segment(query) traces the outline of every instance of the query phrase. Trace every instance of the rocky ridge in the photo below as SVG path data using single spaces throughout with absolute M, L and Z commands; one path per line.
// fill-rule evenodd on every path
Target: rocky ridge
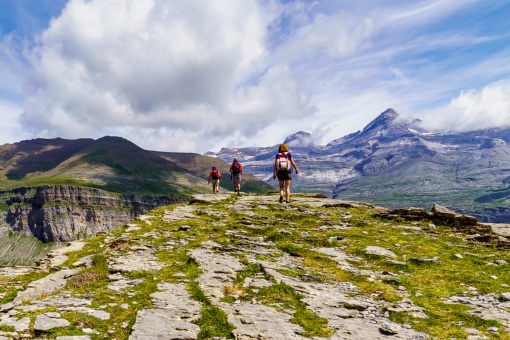
M 111 193 L 103 190 L 83 187 L 63 185 L 46 185 L 34 187 L 23 187 L 5 191 L 0 191 L 0 201 L 9 207 L 5 217 L 5 223 L 12 231 L 34 236 L 44 242 L 62 242 L 74 240 L 102 232 L 107 232 L 127 223 L 141 214 L 162 205 L 172 204 L 183 200 L 164 196 L 125 195 Z
M 227 339 L 426 339 L 431 337 L 423 325 L 432 312 L 414 302 L 420 293 L 411 291 L 400 285 L 397 289 L 387 288 L 399 297 L 390 302 L 381 297 L 381 290 L 369 294 L 356 283 L 382 283 L 398 281 L 411 273 L 382 270 L 366 261 L 375 256 L 397 268 L 408 267 L 413 260 L 404 258 L 395 251 L 376 245 L 366 246 L 364 259 L 349 250 L 349 244 L 356 241 L 355 233 L 346 237 L 341 234 L 356 229 L 364 234 L 370 232 L 356 214 L 360 211 L 370 210 L 388 220 L 403 218 L 416 221 L 421 213 L 427 227 L 387 222 L 377 228 L 403 230 L 402 235 L 418 234 L 422 238 L 425 231 L 439 229 L 429 221 L 447 223 L 466 232 L 463 237 L 470 242 L 481 242 L 468 237 L 473 230 L 463 227 L 479 225 L 474 219 L 437 207 L 430 213 L 417 209 L 389 210 L 357 202 L 342 201 L 311 196 L 296 197 L 291 205 L 280 205 L 275 196 L 233 196 L 229 194 L 194 195 L 191 203 L 163 207 L 141 216 L 114 232 L 81 241 L 74 241 L 52 251 L 39 267 L 1 268 L 0 277 L 0 339 L 26 338 L 87 339 L 111 338 L 120 339 Z M 480 294 L 476 288 L 469 287 L 468 292 L 445 299 L 445 304 L 461 304 L 475 307 L 471 313 L 478 318 L 497 321 L 502 325 L 479 329 L 456 325 L 468 339 L 486 339 L 491 333 L 504 337 L 510 328 L 509 294 Z M 310 241 L 305 251 L 315 253 L 314 258 L 336 268 L 314 268 L 299 246 L 298 240 Z M 98 256 L 103 256 L 107 270 L 104 281 L 97 283 L 87 275 L 93 275 L 97 269 Z M 224 322 L 228 331 L 207 330 L 205 314 L 212 313 L 216 324 Z M 314 333 L 298 315 L 301 309 L 316 322 L 325 324 Z M 485 230 L 490 236 L 507 238 L 507 226 Z M 274 290 L 292 297 L 273 301 L 266 295 Z M 410 324 L 393 321 L 391 314 L 405 315 L 414 321 Z M 338 279 L 337 271 L 351 274 L 352 281 Z M 322 240 L 311 241 L 312 235 L 322 235 Z M 84 290 L 72 290 L 75 285 L 84 285 Z M 429 263 L 439 263 L 436 258 Z

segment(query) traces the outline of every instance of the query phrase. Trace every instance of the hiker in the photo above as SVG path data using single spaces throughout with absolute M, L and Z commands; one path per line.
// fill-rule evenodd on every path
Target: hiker
M 285 195 L 286 203 L 290 203 L 290 184 L 292 179 L 291 175 L 293 166 L 297 175 L 299 173 L 298 169 L 292 157 L 286 144 L 280 144 L 279 146 L 278 153 L 275 158 L 275 161 L 273 171 L 273 179 L 277 179 L 275 178 L 278 177 L 280 190 L 280 195 L 279 202 L 282 203 L 284 198 L 284 189 L 285 191 Z
M 212 166 L 212 168 L 210 171 L 209 177 L 208 180 L 208 185 L 211 181 L 212 183 L 212 192 L 214 193 L 218 193 L 219 187 L 219 183 L 221 179 L 222 181 L 222 177 L 219 170 L 214 166 Z
M 234 158 L 232 163 L 230 166 L 231 179 L 232 179 L 234 186 L 234 188 L 238 195 L 240 195 L 241 180 L 243 179 L 241 178 L 242 172 L 242 164 L 235 158 Z

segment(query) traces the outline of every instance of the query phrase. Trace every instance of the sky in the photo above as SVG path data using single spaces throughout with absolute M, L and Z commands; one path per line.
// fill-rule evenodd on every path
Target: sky
M 99 138 L 105 136 L 121 136 L 148 150 L 203 153 L 229 147 L 270 146 L 283 142 L 288 135 L 301 131 L 311 133 L 314 143 L 321 145 L 361 129 L 389 107 L 402 115 L 421 119 L 424 128 L 440 131 L 464 131 L 494 127 L 510 127 L 510 0 L 356 0 L 291 1 L 280 0 L 0 0 L 0 145 L 34 138 Z

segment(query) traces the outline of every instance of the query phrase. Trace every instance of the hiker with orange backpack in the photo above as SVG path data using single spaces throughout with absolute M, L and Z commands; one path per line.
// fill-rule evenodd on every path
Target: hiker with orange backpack
M 219 187 L 219 183 L 222 178 L 220 171 L 214 166 L 212 166 L 212 168 L 210 171 L 209 177 L 208 180 L 208 185 L 211 181 L 212 183 L 212 192 L 214 193 L 218 193 Z
M 290 174 L 292 173 L 292 167 L 295 169 L 296 175 L 299 173 L 298 169 L 292 157 L 286 144 L 280 144 L 278 152 L 276 156 L 273 171 L 273 179 L 277 179 L 275 178 L 278 177 L 280 190 L 280 195 L 279 202 L 282 203 L 285 195 L 286 203 L 290 203 L 290 186 L 292 178 Z
M 243 179 L 241 178 L 242 172 L 242 164 L 235 158 L 234 158 L 232 163 L 230 166 L 231 179 L 233 180 L 234 188 L 238 195 L 240 195 L 241 180 Z

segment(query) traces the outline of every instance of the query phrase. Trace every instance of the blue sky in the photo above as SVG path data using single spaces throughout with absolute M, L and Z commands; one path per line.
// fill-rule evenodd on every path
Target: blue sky
M 389 107 L 404 115 L 422 119 L 425 129 L 459 131 L 510 125 L 510 1 L 492 0 L 360 1 L 194 0 L 0 0 L 0 144 L 35 138 L 97 138 L 107 135 L 123 136 L 146 149 L 168 151 L 196 152 L 217 151 L 222 147 L 269 146 L 282 142 L 287 135 L 301 130 L 311 132 L 315 143 L 322 144 L 359 130 Z

